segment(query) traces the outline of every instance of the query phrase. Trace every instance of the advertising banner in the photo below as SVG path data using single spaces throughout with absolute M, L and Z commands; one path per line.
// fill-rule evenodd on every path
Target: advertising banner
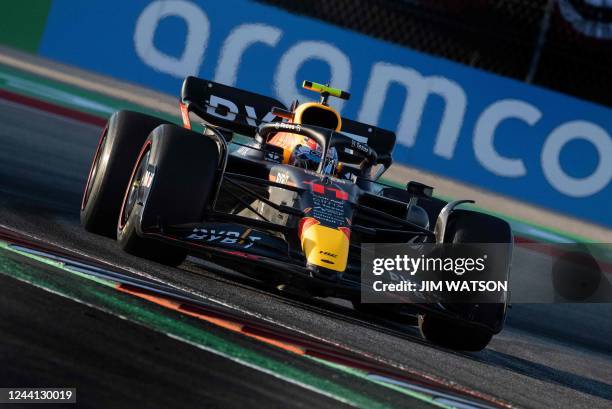
M 345 116 L 393 130 L 399 137 L 393 156 L 396 161 L 606 226 L 612 226 L 612 113 L 610 109 L 378 40 L 350 31 L 247 0 L 229 0 L 221 2 L 180 0 L 144 1 L 93 0 L 85 2 L 53 0 L 38 51 L 42 56 L 177 95 L 184 76 L 194 75 L 268 95 L 289 104 L 295 98 L 303 101 L 316 96 L 298 87 L 303 79 L 327 83 L 352 93 L 350 101 L 333 101 Z

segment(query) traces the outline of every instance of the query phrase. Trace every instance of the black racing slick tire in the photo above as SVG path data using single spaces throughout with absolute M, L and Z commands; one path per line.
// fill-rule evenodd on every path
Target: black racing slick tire
M 469 323 L 451 319 L 432 312 L 427 312 L 419 315 L 419 327 L 422 337 L 435 344 L 451 349 L 469 351 L 479 351 L 485 348 L 491 340 L 495 332 L 492 327 L 502 328 L 505 317 L 506 305 L 501 303 L 491 303 L 478 305 L 462 304 L 449 304 L 445 306 L 450 310 L 466 313 L 468 309 L 472 316 L 476 316 L 475 322 Z M 508 223 L 496 217 L 481 213 L 465 210 L 455 210 L 449 219 L 445 235 L 445 243 L 504 243 L 511 244 L 513 240 L 512 232 Z M 500 265 L 506 265 L 510 260 L 501 260 Z M 506 256 L 510 257 L 511 253 Z
M 499 218 L 486 214 L 468 210 L 454 210 L 449 219 L 445 235 L 445 242 L 460 243 L 512 243 L 513 237 L 510 225 L 505 221 Z
M 169 122 L 158 118 L 132 111 L 119 111 L 112 115 L 103 130 L 93 159 L 82 199 L 80 214 L 81 225 L 88 231 L 97 234 L 115 238 L 118 218 L 126 187 L 130 178 L 135 161 L 142 146 L 151 131 L 158 126 Z
M 477 327 L 469 327 L 452 320 L 433 314 L 426 313 L 418 316 L 418 322 L 419 330 L 423 338 L 436 345 L 455 350 L 468 351 L 481 351 L 488 345 L 492 338 L 493 332 Z
M 117 241 L 123 250 L 133 255 L 171 266 L 179 265 L 186 258 L 187 250 L 179 245 L 170 244 L 157 238 L 143 237 L 146 233 L 154 230 L 159 233 L 166 226 L 201 222 L 204 212 L 217 184 L 217 172 L 219 161 L 219 151 L 216 143 L 211 137 L 193 132 L 174 125 L 162 125 L 154 130 L 143 144 L 130 180 L 121 209 L 117 229 Z

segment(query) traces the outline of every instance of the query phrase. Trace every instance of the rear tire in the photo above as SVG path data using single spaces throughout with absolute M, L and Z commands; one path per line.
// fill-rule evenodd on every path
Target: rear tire
M 217 145 L 210 137 L 172 125 L 162 125 L 154 130 L 144 143 L 130 181 L 120 213 L 116 232 L 119 245 L 125 251 L 130 254 L 168 265 L 175 266 L 183 262 L 187 254 L 187 249 L 154 239 L 140 237 L 152 228 L 158 230 L 162 226 L 201 222 L 204 211 L 216 185 L 219 156 Z M 149 180 L 145 184 L 142 178 L 146 176 Z
M 466 309 L 473 311 L 478 317 L 475 322 L 486 326 L 471 325 L 436 314 L 428 312 L 419 316 L 419 328 L 422 336 L 428 341 L 441 346 L 452 349 L 470 351 L 480 351 L 486 347 L 494 334 L 500 331 L 505 318 L 506 305 L 501 303 L 491 303 L 478 305 L 464 304 L 447 304 L 446 308 L 466 314 Z M 445 238 L 445 243 L 513 243 L 512 229 L 506 221 L 486 214 L 465 210 L 455 210 L 451 215 L 446 229 Z M 488 328 L 499 327 L 498 331 Z
M 80 214 L 81 225 L 89 232 L 115 238 L 117 222 L 124 194 L 138 153 L 151 131 L 158 126 L 169 122 L 154 117 L 131 111 L 119 111 L 112 115 L 102 132 L 92 163 L 87 182 L 84 191 Z

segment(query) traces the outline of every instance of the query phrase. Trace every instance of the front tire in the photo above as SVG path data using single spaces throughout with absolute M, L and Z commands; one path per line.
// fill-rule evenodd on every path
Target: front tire
M 479 351 L 484 349 L 492 339 L 493 333 L 489 330 L 477 327 L 469 327 L 458 323 L 452 320 L 444 318 L 434 314 L 426 313 L 418 316 L 418 326 L 422 337 L 428 341 L 436 345 L 455 350 L 472 351 Z
M 116 231 L 118 243 L 123 250 L 130 254 L 168 265 L 175 266 L 183 262 L 187 254 L 187 249 L 158 240 L 142 237 L 148 230 L 165 226 L 201 222 L 207 205 L 217 181 L 217 168 L 219 161 L 219 155 L 216 143 L 208 136 L 200 134 L 172 125 L 162 125 L 154 130 L 144 143 L 133 171 L 122 206 Z
M 479 351 L 485 348 L 491 340 L 493 335 L 500 330 L 505 319 L 506 304 L 502 303 L 478 304 L 445 304 L 446 308 L 459 314 L 475 316 L 475 325 L 448 318 L 432 312 L 427 312 L 419 316 L 419 329 L 423 338 L 437 345 L 452 349 L 470 351 Z M 513 236 L 509 224 L 503 220 L 486 214 L 465 210 L 455 210 L 451 215 L 446 230 L 444 243 L 499 243 L 513 245 Z M 510 262 L 508 252 L 506 260 L 498 261 L 500 266 L 507 266 Z M 493 328 L 499 328 L 496 332 Z
M 115 238 L 117 222 L 125 190 L 129 180 L 138 153 L 151 131 L 158 126 L 167 122 L 158 118 L 132 111 L 119 111 L 112 115 L 102 132 L 92 163 L 87 182 L 84 190 L 80 213 L 81 224 L 87 231 L 108 237 Z

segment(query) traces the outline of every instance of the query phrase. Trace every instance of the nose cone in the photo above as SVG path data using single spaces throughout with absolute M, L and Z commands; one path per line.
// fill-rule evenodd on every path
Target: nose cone
M 343 228 L 339 229 L 327 227 L 322 225 L 316 220 L 312 218 L 303 218 L 301 225 L 300 234 L 302 249 L 309 264 L 341 272 L 345 271 L 349 249 L 349 244 L 348 229 Z

